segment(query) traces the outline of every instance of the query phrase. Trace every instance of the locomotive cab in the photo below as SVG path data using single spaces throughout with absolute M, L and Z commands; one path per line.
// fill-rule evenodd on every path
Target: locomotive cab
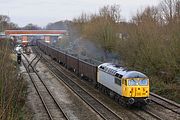
M 122 79 L 123 79 L 122 82 L 122 97 L 123 95 L 126 99 L 127 97 L 128 104 L 133 104 L 138 102 L 142 103 L 146 103 L 146 104 L 150 102 L 149 97 L 149 81 L 148 77 L 141 73 L 136 71 L 132 71 L 128 72 L 124 75 Z
M 103 88 L 100 86 L 105 86 L 110 95 L 111 96 L 113 95 L 120 100 L 117 101 L 121 101 L 127 104 L 128 105 L 137 104 L 141 106 L 142 105 L 144 105 L 150 102 L 149 95 L 149 79 L 147 76 L 140 72 L 136 71 L 130 71 L 125 68 L 118 66 L 114 64 L 108 63 L 104 63 L 99 66 L 98 67 L 97 78 L 97 82 L 100 87 L 98 88 Z M 111 94 L 114 93 L 116 94 Z

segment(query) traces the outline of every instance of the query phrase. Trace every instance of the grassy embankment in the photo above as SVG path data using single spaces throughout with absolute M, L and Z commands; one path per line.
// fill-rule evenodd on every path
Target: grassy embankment
M 18 71 L 17 62 L 11 58 L 14 57 L 12 53 L 12 49 L 8 40 L 1 40 L 0 43 L 0 119 L 5 120 L 16 120 L 25 119 L 25 113 L 23 109 L 24 109 L 23 107 L 25 103 L 26 89 L 26 85 L 22 77 L 18 76 Z

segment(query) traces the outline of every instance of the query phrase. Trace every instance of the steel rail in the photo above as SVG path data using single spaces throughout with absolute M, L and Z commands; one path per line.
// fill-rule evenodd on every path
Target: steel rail
M 163 119 L 159 116 L 155 114 L 150 111 L 143 109 L 143 111 L 147 114 L 148 114 L 156 119 L 161 120 Z M 166 101 L 170 104 L 172 104 L 179 108 L 179 105 L 177 104 L 173 104 L 173 102 L 169 102 L 168 100 Z M 163 107 L 164 107 L 173 111 L 174 112 L 175 112 L 179 114 L 178 111 L 176 111 L 167 107 L 163 105 Z M 144 119 L 142 116 L 139 118 Z M 153 94 L 151 93 L 150 93 L 151 95 Z M 70 76 L 65 76 L 68 77 Z M 160 102 L 159 104 L 161 105 Z M 48 61 L 47 59 L 46 61 Z M 157 98 L 159 98 L 158 96 Z M 162 100 L 164 100 L 163 98 Z M 42 52 L 42 51 L 41 50 L 41 52 Z M 56 65 L 57 65 L 57 64 L 56 63 Z M 54 65 L 54 67 L 55 67 L 55 66 Z M 56 67 L 56 69 L 57 69 L 57 68 Z M 70 79 L 70 78 L 69 77 L 69 79 Z M 131 110 L 131 112 L 132 112 L 132 111 Z M 137 115 L 138 115 L 138 114 L 137 113 Z
M 37 87 L 37 86 L 34 81 L 31 75 L 30 76 L 30 72 L 28 66 L 27 67 L 25 63 L 22 59 L 22 62 L 28 74 L 28 75 L 32 82 L 34 86 L 34 87 L 36 90 L 43 104 L 44 108 L 45 108 L 48 115 L 51 120 L 53 120 L 53 118 L 49 110 L 48 109 L 48 108 L 41 94 L 40 93 L 40 92 Z M 23 55 L 23 56 L 26 60 L 29 64 L 29 62 L 28 59 Z M 33 68 L 32 67 L 32 69 L 33 69 Z
M 111 117 L 106 115 L 106 113 L 102 113 L 105 111 L 101 111 L 98 107 L 101 107 L 96 105 L 98 104 L 97 103 L 103 107 L 108 111 L 112 114 L 114 118 L 122 120 L 124 118 L 122 118 L 115 113 L 102 103 L 93 96 L 90 94 L 84 89 L 72 80 L 55 66 L 56 65 L 52 65 L 54 64 L 48 61 L 50 60 L 48 60 L 43 56 L 41 57 L 45 60 L 48 67 L 56 76 L 60 79 L 72 90 L 86 103 L 95 111 L 104 119 L 106 120 L 111 119 Z M 92 100 L 94 100 L 92 105 L 92 103 L 90 103 L 89 103 L 88 99 L 89 100 L 91 99 Z M 56 72 L 53 70 L 51 70 L 55 68 L 58 71 Z M 57 74 L 61 73 L 61 76 Z M 86 95 L 85 97 L 82 95 Z M 61 77 L 64 76 L 63 78 Z M 93 105 L 94 103 L 94 107 Z M 85 98 L 86 97 L 88 98 Z M 93 102 L 91 101 L 90 101 L 91 102 Z
M 151 100 L 155 103 L 161 106 L 174 112 L 180 115 L 180 105 L 174 102 L 164 98 L 160 96 L 153 93 L 150 93 L 151 96 L 156 98 L 157 99 L 158 99 L 168 104 L 169 104 L 169 106 L 161 103 L 156 100 L 152 99 Z M 179 112 L 178 110 L 179 108 Z
M 34 72 L 37 76 L 46 89 L 49 94 L 53 100 L 54 102 L 62 113 L 64 117 L 68 120 L 69 120 L 68 116 L 66 114 L 63 110 L 62 108 L 57 101 L 50 90 L 48 89 L 46 85 L 37 72 L 38 71 L 35 71 L 31 64 L 30 65 L 32 68 Z M 28 73 L 32 82 L 33 82 L 33 86 L 34 85 L 36 90 L 38 93 L 38 94 L 40 97 L 46 110 L 47 110 L 48 116 L 49 116 L 51 120 L 53 120 L 53 118 L 44 100 L 39 90 L 38 91 L 38 87 L 31 76 L 30 73 Z M 28 60 L 24 55 L 23 53 L 23 55 L 26 60 L 27 62 Z

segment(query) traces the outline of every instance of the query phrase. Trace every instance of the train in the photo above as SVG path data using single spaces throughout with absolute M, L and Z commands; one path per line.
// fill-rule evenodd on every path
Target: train
M 140 106 L 144 106 L 150 103 L 150 101 L 151 101 L 149 97 L 150 91 L 149 78 L 144 74 L 140 72 L 136 71 L 128 70 L 127 68 L 111 63 L 101 63 L 97 65 L 89 62 L 86 60 L 81 59 L 75 55 L 69 54 L 66 52 L 52 46 L 44 42 L 38 40 L 37 45 L 41 51 L 48 55 L 53 59 L 64 66 L 68 69 L 76 73 L 76 74 L 82 78 L 87 79 L 89 80 L 91 84 L 95 86 L 95 87 L 120 103 L 120 104 L 128 106 L 136 105 Z

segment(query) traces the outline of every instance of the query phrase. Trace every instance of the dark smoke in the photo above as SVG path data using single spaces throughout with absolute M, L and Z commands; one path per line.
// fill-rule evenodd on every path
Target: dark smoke
M 73 26 L 72 22 L 68 21 L 63 21 L 65 22 L 60 21 L 53 24 L 52 23 L 47 26 L 46 28 L 52 29 L 63 30 L 61 29 L 67 30 L 67 36 L 66 34 L 63 38 L 64 42 L 60 42 L 60 43 L 58 46 L 56 43 L 56 47 L 58 47 L 62 48 L 69 53 L 79 57 L 79 58 L 86 59 L 94 59 L 101 62 L 107 62 L 118 63 L 118 55 L 114 53 L 106 52 L 102 49 L 100 48 L 96 45 L 90 40 L 82 38 L 77 29 Z M 88 60 L 86 61 L 91 61 L 92 63 L 92 60 Z M 98 62 L 94 62 L 98 64 L 100 63 Z

